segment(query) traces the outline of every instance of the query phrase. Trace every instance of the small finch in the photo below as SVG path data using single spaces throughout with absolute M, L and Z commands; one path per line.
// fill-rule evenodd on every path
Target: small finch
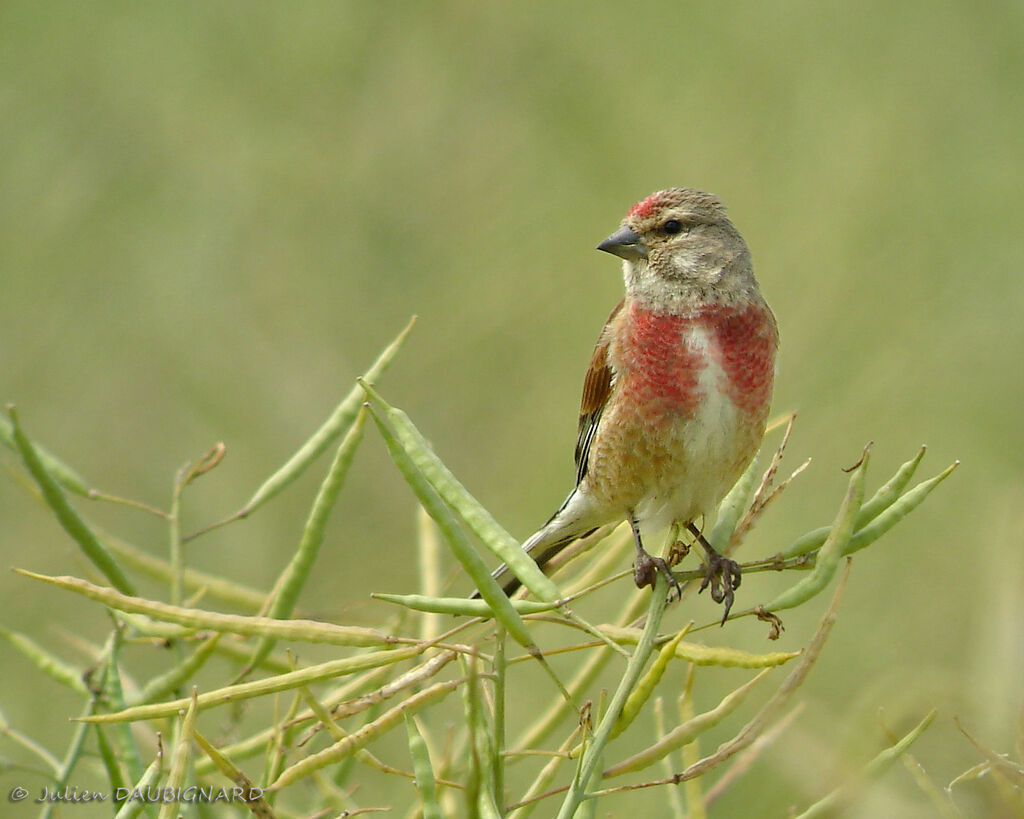
M 612 311 L 600 335 L 584 380 L 575 456 L 576 486 L 548 522 L 522 545 L 541 568 L 569 544 L 604 525 L 626 519 L 632 528 L 636 550 L 634 579 L 638 587 L 653 585 L 655 571 L 662 571 L 679 590 L 664 560 L 647 554 L 640 536 L 680 522 L 699 540 L 708 557 L 702 590 L 710 585 L 714 601 L 725 603 L 724 621 L 741 578 L 737 564 L 712 550 L 694 521 L 706 521 L 758 451 L 764 431 L 772 393 L 778 339 L 775 318 L 759 291 L 747 246 L 715 196 L 689 188 L 674 188 L 654 193 L 631 207 L 618 230 L 596 247 L 623 259 L 625 297 Z M 493 573 L 510 595 L 520 584 L 504 565 Z

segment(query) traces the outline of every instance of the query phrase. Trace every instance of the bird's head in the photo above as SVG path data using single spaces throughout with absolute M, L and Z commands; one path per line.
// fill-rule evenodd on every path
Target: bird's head
M 627 290 L 640 298 L 690 294 L 703 298 L 723 297 L 755 287 L 748 249 L 743 239 L 727 217 L 722 203 L 713 195 L 692 189 L 679 187 L 659 191 L 636 203 L 626 215 L 619 230 L 600 243 L 597 248 L 622 258 Z

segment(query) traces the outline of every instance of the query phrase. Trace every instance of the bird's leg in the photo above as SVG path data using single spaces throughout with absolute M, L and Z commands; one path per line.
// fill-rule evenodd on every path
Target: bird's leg
M 739 566 L 736 562 L 718 553 L 710 544 L 693 522 L 689 522 L 686 527 L 697 539 L 705 551 L 707 558 L 707 566 L 705 576 L 699 589 L 698 594 L 710 586 L 710 593 L 713 600 L 719 603 L 724 602 L 724 611 L 721 623 L 724 625 L 734 600 L 734 591 L 741 584 L 741 574 Z
M 650 555 L 643 546 L 638 523 L 631 515 L 629 521 L 633 533 L 636 551 L 636 556 L 634 566 L 634 580 L 637 587 L 654 586 L 656 573 L 661 572 L 669 582 L 670 588 L 670 595 L 674 593 L 676 599 L 681 598 L 681 589 L 669 566 L 663 558 Z

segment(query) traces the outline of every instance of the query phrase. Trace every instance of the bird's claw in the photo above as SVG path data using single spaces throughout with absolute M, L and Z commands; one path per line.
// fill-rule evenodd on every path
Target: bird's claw
M 699 594 L 709 587 L 712 599 L 717 603 L 724 603 L 724 610 L 721 622 L 723 626 L 727 619 L 734 600 L 734 592 L 741 584 L 741 573 L 738 563 L 713 551 L 707 555 L 708 561 L 705 575 L 698 592 Z
M 682 591 L 678 581 L 672 572 L 668 564 L 663 558 L 653 556 L 645 551 L 638 551 L 634 567 L 634 580 L 637 588 L 643 588 L 647 586 L 654 586 L 657 573 L 661 572 L 668 582 L 670 587 L 669 594 L 669 601 L 680 599 Z

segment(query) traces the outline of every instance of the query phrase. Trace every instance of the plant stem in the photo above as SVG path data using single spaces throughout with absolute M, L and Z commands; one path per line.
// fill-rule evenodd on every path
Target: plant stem
M 572 783 L 558 815 L 558 819 L 572 819 L 578 807 L 586 797 L 586 792 L 591 778 L 600 760 L 613 728 L 631 691 L 635 686 L 653 652 L 656 638 L 667 602 L 668 585 L 664 575 L 657 573 L 644 629 L 617 689 L 604 713 L 584 756 L 579 773 Z

